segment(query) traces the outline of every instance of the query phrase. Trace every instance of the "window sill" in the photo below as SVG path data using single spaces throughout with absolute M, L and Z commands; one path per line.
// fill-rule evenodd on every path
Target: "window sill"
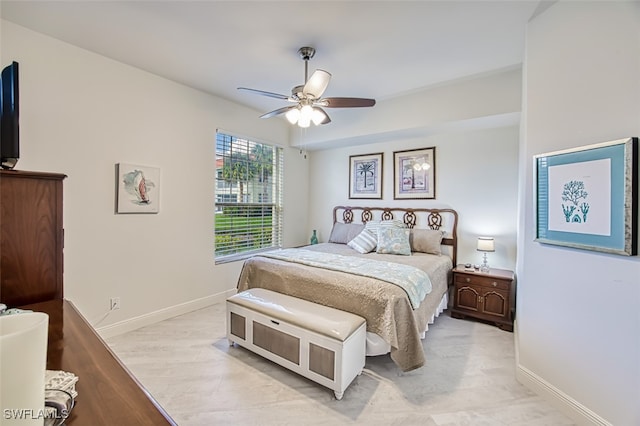
M 264 249 L 247 252 L 240 253 L 218 257 L 215 258 L 215 264 L 221 264 L 239 261 L 243 261 L 258 254 L 266 252 L 280 249 L 280 247 L 270 247 Z

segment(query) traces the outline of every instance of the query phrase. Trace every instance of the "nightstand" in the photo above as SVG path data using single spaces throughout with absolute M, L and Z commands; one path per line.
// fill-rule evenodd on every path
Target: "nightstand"
M 513 271 L 491 268 L 488 273 L 465 270 L 464 265 L 458 265 L 453 269 L 454 299 L 451 316 L 455 318 L 471 317 L 491 322 L 500 328 L 507 331 L 513 331 L 513 315 L 515 295 L 514 284 L 514 275 Z

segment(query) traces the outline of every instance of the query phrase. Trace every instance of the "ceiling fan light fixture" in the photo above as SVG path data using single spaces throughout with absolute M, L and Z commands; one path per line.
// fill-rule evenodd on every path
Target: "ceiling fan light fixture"
M 301 107 L 300 112 L 300 118 L 304 118 L 306 120 L 311 120 L 313 113 L 313 108 L 311 105 L 307 104 Z
M 285 115 L 290 124 L 295 124 L 297 123 L 299 118 L 300 118 L 300 109 L 296 107 L 297 108 L 291 108 Z
M 310 117 L 302 115 L 301 115 L 297 123 L 298 126 L 302 128 L 308 128 L 310 125 L 311 121 Z
M 319 125 L 324 124 L 328 118 L 327 114 L 321 109 L 319 108 L 313 108 L 312 117 L 311 119 L 316 126 Z
M 312 106 L 307 104 L 302 106 L 299 111 L 300 111 L 297 123 L 299 127 L 305 128 L 309 127 L 313 116 L 313 110 Z

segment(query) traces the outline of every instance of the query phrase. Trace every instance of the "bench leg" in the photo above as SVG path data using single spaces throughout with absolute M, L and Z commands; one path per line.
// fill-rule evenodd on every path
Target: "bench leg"
M 334 391 L 335 396 L 337 400 L 341 400 L 343 398 L 344 392 L 342 392 Z

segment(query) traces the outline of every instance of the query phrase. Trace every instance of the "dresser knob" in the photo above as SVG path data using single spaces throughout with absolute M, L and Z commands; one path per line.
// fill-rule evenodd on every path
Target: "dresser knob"
M 466 280 L 467 284 L 468 283 L 472 280 L 471 279 L 467 277 Z
M 492 282 L 492 286 L 496 287 L 497 286 L 497 282 L 493 281 L 495 282 Z

